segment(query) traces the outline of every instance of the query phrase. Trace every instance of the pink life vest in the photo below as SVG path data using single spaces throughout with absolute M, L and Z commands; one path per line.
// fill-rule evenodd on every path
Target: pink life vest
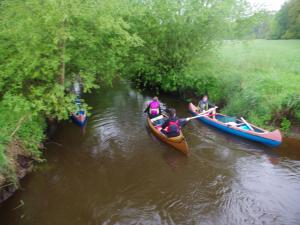
M 151 101 L 150 104 L 150 114 L 153 115 L 157 115 L 159 114 L 159 110 L 160 104 L 158 101 Z

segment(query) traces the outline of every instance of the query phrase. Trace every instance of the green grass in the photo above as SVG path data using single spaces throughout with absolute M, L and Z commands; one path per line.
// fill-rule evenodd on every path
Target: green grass
M 16 172 L 14 167 L 14 163 L 9 156 L 16 154 L 25 154 L 34 158 L 39 159 L 41 153 L 38 147 L 41 142 L 44 138 L 45 120 L 40 115 L 34 114 L 30 108 L 30 103 L 23 98 L 19 96 L 15 96 L 5 95 L 0 104 L 0 174 L 7 178 L 11 180 L 15 180 Z M 18 144 L 19 147 L 15 149 L 7 148 L 10 143 Z M 22 149 L 23 152 L 17 152 Z M 12 151 L 10 155 L 8 151 Z
M 253 40 L 251 41 L 226 41 L 220 50 L 217 62 L 215 75 L 217 79 L 221 80 L 223 87 L 219 94 L 219 98 L 223 98 L 226 103 L 226 107 L 224 108 L 224 112 L 232 114 L 247 116 L 251 121 L 260 125 L 270 125 L 270 121 L 279 123 L 284 120 L 284 129 L 286 129 L 286 119 L 297 118 L 299 121 L 300 99 L 300 40 Z
M 239 68 L 250 70 L 260 70 L 269 72 L 273 73 L 284 72 L 281 74 L 277 74 L 283 76 L 287 73 L 300 74 L 300 40 L 253 40 L 251 41 L 241 41 L 233 42 L 235 41 L 225 42 L 223 47 L 221 48 L 220 55 L 229 63 Z

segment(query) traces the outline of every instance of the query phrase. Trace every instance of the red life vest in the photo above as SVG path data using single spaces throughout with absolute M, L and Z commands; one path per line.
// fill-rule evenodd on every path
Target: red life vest
M 157 115 L 159 114 L 159 110 L 160 104 L 158 101 L 153 101 L 151 102 L 150 103 L 150 114 L 153 115 Z
M 168 133 L 172 132 L 176 132 L 179 133 L 180 131 L 180 129 L 179 120 L 175 120 L 177 121 L 169 121 L 169 123 L 167 127 L 167 131 Z

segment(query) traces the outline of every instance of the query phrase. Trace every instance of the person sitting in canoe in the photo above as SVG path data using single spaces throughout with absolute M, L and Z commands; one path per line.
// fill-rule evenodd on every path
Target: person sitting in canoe
M 156 117 L 161 115 L 161 110 L 160 103 L 158 99 L 159 98 L 155 96 L 148 105 L 146 109 L 143 111 L 146 113 L 148 113 L 149 118 L 152 119 Z
M 200 101 L 199 101 L 198 106 L 198 110 L 201 114 L 202 113 L 206 111 L 210 108 L 215 107 L 215 105 L 208 100 L 208 95 L 204 95 Z M 215 118 L 216 111 L 214 111 L 216 110 L 212 111 L 211 115 L 213 118 L 214 120 Z
M 170 109 L 168 111 L 169 113 L 169 117 L 164 123 L 162 126 L 161 132 L 170 138 L 171 137 L 176 137 L 180 135 L 180 131 L 183 126 L 189 121 L 189 118 L 183 119 L 178 119 L 176 115 L 176 110 L 174 109 Z

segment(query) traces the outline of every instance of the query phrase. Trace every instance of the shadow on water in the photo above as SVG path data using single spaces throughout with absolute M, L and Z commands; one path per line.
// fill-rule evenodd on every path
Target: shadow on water
M 69 121 L 59 124 L 55 133 L 46 143 L 45 157 L 48 161 L 37 166 L 35 171 L 22 180 L 20 190 L 10 199 L 0 206 L 0 225 L 33 225 L 132 224 L 228 224 L 234 225 L 247 224 L 299 224 L 300 216 L 300 167 L 299 142 L 288 138 L 280 148 L 272 149 L 222 133 L 197 121 L 192 121 L 183 130 L 192 153 L 187 157 L 163 143 L 151 134 L 147 128 L 145 118 L 142 112 L 150 96 L 134 90 L 125 82 L 118 82 L 111 88 L 106 88 L 85 97 L 87 101 L 93 108 L 84 132 Z M 161 95 L 161 99 L 167 107 L 176 107 L 179 117 L 188 117 L 187 103 L 171 96 Z

